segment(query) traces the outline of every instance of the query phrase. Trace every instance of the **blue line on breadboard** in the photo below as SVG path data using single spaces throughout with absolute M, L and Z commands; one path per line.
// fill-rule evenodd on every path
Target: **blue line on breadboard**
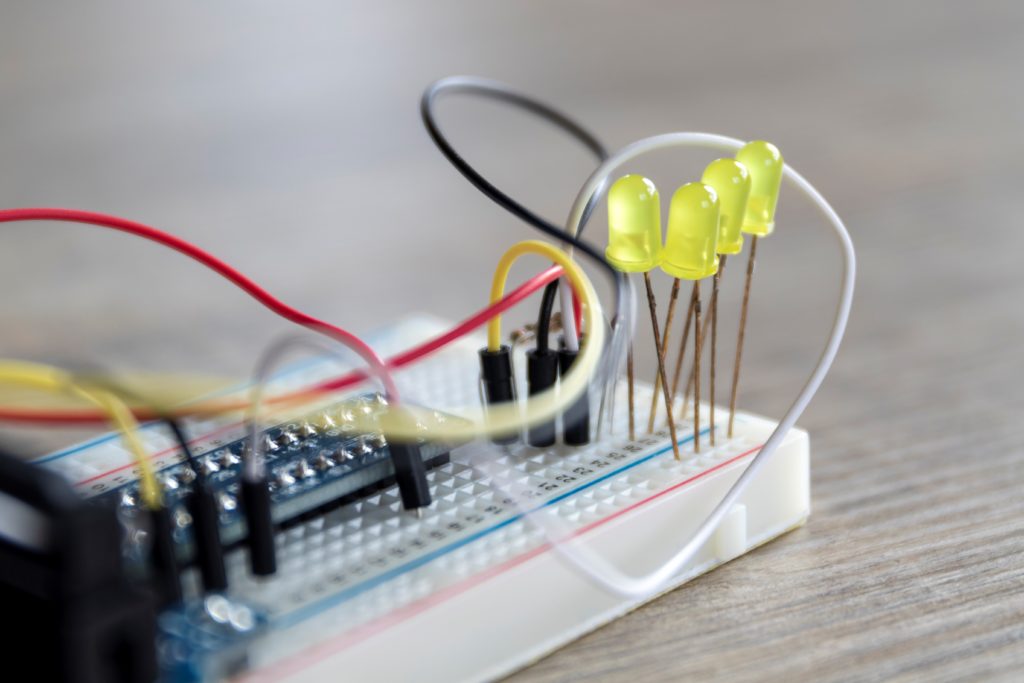
M 563 493 L 532 509 L 527 513 L 517 513 L 509 518 L 452 543 L 399 566 L 386 571 L 377 576 L 290 613 L 273 622 L 273 629 L 284 629 L 317 615 L 330 608 L 345 602 L 402 574 L 416 569 L 430 562 L 511 524 L 534 512 L 558 503 L 582 491 L 672 450 L 671 444 L 665 447 Z M 691 434 L 678 441 L 680 446 L 690 442 L 693 438 Z M 700 431 L 703 437 L 711 431 L 708 427 Z

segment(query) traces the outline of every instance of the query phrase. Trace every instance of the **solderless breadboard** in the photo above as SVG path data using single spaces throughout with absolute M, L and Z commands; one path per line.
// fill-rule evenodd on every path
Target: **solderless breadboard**
M 735 437 L 727 441 L 722 430 L 711 449 L 704 425 L 701 453 L 694 453 L 692 423 L 679 421 L 680 461 L 675 460 L 665 430 L 628 440 L 622 395 L 615 424 L 590 446 L 540 449 L 475 442 L 453 450 L 450 462 L 429 472 L 435 502 L 421 518 L 402 509 L 394 486 L 288 528 L 279 535 L 279 572 L 265 581 L 249 576 L 244 550 L 229 554 L 230 599 L 254 607 L 267 621 L 267 630 L 247 643 L 248 661 L 237 679 L 314 681 L 361 680 L 490 680 L 517 669 L 645 602 L 611 595 L 568 567 L 505 492 L 512 486 L 537 514 L 559 517 L 570 534 L 558 542 L 585 543 L 625 572 L 638 575 L 653 570 L 677 550 L 743 470 L 775 425 L 771 421 L 744 413 L 737 414 Z M 682 570 L 673 585 L 681 584 L 803 523 L 809 513 L 809 454 L 807 433 L 793 430 L 692 563 Z M 477 350 L 483 343 L 472 339 L 453 346 L 397 375 L 406 400 L 468 417 L 479 417 Z M 104 439 L 42 459 L 45 465 L 66 473 L 86 492 L 102 492 L 133 477 L 128 458 L 115 439 Z M 444 327 L 433 319 L 415 318 L 372 341 L 386 355 L 436 333 Z M 281 388 L 309 382 L 337 371 L 335 364 L 317 360 L 299 367 L 276 380 Z M 242 433 L 239 425 L 209 422 L 196 450 L 209 451 Z M 158 428 L 146 429 L 163 465 L 180 457 Z M 649 406 L 650 387 L 640 386 L 637 406 Z M 486 473 L 469 464 L 486 461 Z

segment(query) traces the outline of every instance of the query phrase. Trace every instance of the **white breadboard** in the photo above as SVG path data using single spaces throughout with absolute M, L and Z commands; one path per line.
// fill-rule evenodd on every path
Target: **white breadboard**
M 771 421 L 744 413 L 737 414 L 735 439 L 726 440 L 722 430 L 713 449 L 704 434 L 700 454 L 692 452 L 692 422 L 679 421 L 682 460 L 676 461 L 664 430 L 631 442 L 626 437 L 624 401 L 620 395 L 614 433 L 586 447 L 537 449 L 519 445 L 504 449 L 481 441 L 454 450 L 451 463 L 429 472 L 435 502 L 421 518 L 402 510 L 394 487 L 340 508 L 283 532 L 279 539 L 279 572 L 267 581 L 250 577 L 242 550 L 229 555 L 230 597 L 255 605 L 269 614 L 270 630 L 250 646 L 248 669 L 235 677 L 247 681 L 474 681 L 494 679 L 523 666 L 645 602 L 606 593 L 563 563 L 542 533 L 521 515 L 502 491 L 510 486 L 529 495 L 538 514 L 558 516 L 572 533 L 561 542 L 585 543 L 630 575 L 650 572 L 676 551 L 736 479 L 774 427 Z M 807 433 L 794 429 L 693 562 L 677 576 L 677 586 L 802 524 L 809 514 L 809 450 Z M 408 401 L 467 416 L 479 416 L 477 350 L 483 342 L 470 339 L 398 374 L 400 388 Z M 134 477 L 129 458 L 115 439 L 105 438 L 41 459 L 90 491 L 98 492 Z M 392 354 L 444 328 L 434 319 L 415 318 L 372 340 L 381 353 Z M 302 384 L 338 371 L 332 363 L 316 360 L 281 376 L 279 387 Z M 239 425 L 212 422 L 192 427 L 210 434 L 197 443 L 200 453 L 241 435 Z M 147 427 L 147 437 L 163 465 L 181 457 L 161 429 Z M 487 457 L 490 477 L 466 464 Z M 649 406 L 650 387 L 638 389 L 638 406 Z

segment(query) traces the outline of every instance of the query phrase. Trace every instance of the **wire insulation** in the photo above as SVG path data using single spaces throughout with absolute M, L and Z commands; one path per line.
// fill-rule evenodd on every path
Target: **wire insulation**
M 490 199 L 528 224 L 553 238 L 578 249 L 599 264 L 611 278 L 616 296 L 613 318 L 620 319 L 621 300 L 626 291 L 623 276 L 608 263 L 597 249 L 578 238 L 581 230 L 569 235 L 557 225 L 543 218 L 503 192 L 484 177 L 457 152 L 437 124 L 434 106 L 437 99 L 446 94 L 469 94 L 493 99 L 517 106 L 553 123 L 577 139 L 601 161 L 607 157 L 607 150 L 593 135 L 569 117 L 550 106 L 497 81 L 469 76 L 452 76 L 438 80 L 428 87 L 422 95 L 420 108 L 422 120 L 432 140 L 449 162 L 473 185 Z M 570 350 L 578 350 L 578 335 L 570 303 L 571 293 L 568 287 L 562 286 L 563 335 Z M 596 204 L 596 199 L 587 206 L 581 225 L 585 225 Z
M 564 269 L 567 277 L 578 292 L 589 282 L 580 268 L 570 261 L 564 252 L 545 242 L 532 240 L 521 242 L 509 248 L 501 258 L 495 272 L 490 293 L 492 304 L 497 303 L 502 298 L 512 264 L 521 257 L 528 254 L 547 255 Z M 501 346 L 501 315 L 496 315 L 489 320 L 488 327 L 488 349 L 496 352 Z M 592 310 L 588 315 L 593 315 Z
M 128 451 L 133 457 L 139 470 L 140 494 L 145 505 L 153 511 L 162 508 L 162 495 L 148 453 L 138 435 L 139 426 L 126 404 L 111 391 L 98 387 L 85 386 L 77 382 L 72 374 L 58 367 L 24 361 L 1 359 L 0 364 L 0 382 L 19 385 L 46 392 L 72 394 L 98 406 L 120 433 Z
M 292 322 L 334 339 L 351 348 L 361 357 L 378 377 L 392 400 L 398 400 L 398 391 L 384 363 L 369 346 L 355 335 L 335 325 L 316 318 L 282 302 L 245 275 L 225 262 L 200 248 L 174 235 L 140 223 L 114 216 L 78 210 L 54 208 L 25 208 L 21 209 L 0 210 L 0 223 L 23 221 L 54 221 L 79 223 L 116 230 L 138 236 L 170 248 L 191 258 L 217 273 L 237 286 L 274 313 Z
M 483 326 L 492 318 L 516 306 L 538 290 L 559 278 L 563 274 L 562 266 L 554 265 L 530 279 L 503 297 L 498 303 L 489 305 L 464 320 L 449 330 L 388 359 L 385 365 L 393 371 L 420 361 Z M 7 406 L 0 406 L 0 421 L 46 424 L 92 424 L 105 422 L 106 416 L 101 411 L 89 410 L 47 410 Z M 357 370 L 318 384 L 307 391 L 297 392 L 269 398 L 268 403 L 286 403 L 307 396 L 354 387 L 370 378 L 365 371 Z M 248 400 L 232 401 L 203 401 L 166 411 L 167 414 L 182 415 L 233 412 L 248 410 L 250 404 Z M 165 414 L 146 407 L 133 408 L 134 415 L 139 419 L 160 419 Z
M 495 303 L 499 300 L 512 265 L 527 254 L 534 254 L 558 262 L 582 300 L 584 319 L 590 332 L 587 336 L 577 360 L 558 386 L 532 396 L 523 412 L 516 404 L 493 405 L 488 408 L 485 421 L 453 420 L 433 425 L 429 432 L 432 438 L 455 441 L 506 434 L 550 420 L 560 413 L 585 391 L 599 362 L 605 338 L 603 325 L 599 322 L 602 316 L 601 305 L 591 282 L 582 269 L 561 250 L 549 243 L 537 241 L 525 241 L 512 246 L 500 259 L 492 282 L 491 297 Z M 378 429 L 390 437 L 416 439 L 423 435 L 415 419 L 416 410 L 408 408 L 403 412 L 387 412 L 378 423 L 356 415 L 352 427 L 357 430 L 374 431 Z M 500 315 L 494 315 L 488 323 L 488 347 L 493 349 L 501 346 Z
M 555 299 L 558 292 L 558 285 L 556 281 L 547 285 L 544 290 L 536 328 L 536 348 L 538 352 L 545 352 L 549 350 L 550 346 L 550 335 L 551 321 Z
M 602 316 L 600 303 L 588 277 L 563 251 L 546 242 L 524 241 L 512 246 L 500 259 L 493 278 L 491 290 L 492 303 L 500 302 L 511 267 L 524 255 L 538 255 L 558 263 L 582 300 L 584 319 L 590 332 L 572 369 L 561 378 L 559 385 L 531 397 L 524 410 L 515 404 L 490 406 L 483 420 L 450 420 L 442 422 L 433 421 L 428 433 L 432 439 L 455 442 L 509 433 L 550 420 L 570 406 L 586 389 L 599 362 L 604 340 L 604 328 L 599 322 Z M 430 422 L 419 417 L 433 413 L 410 407 L 405 410 L 390 410 L 379 416 L 370 417 L 358 412 L 353 414 L 349 424 L 354 431 L 364 433 L 381 432 L 390 439 L 414 441 L 424 436 L 423 425 Z M 257 370 L 252 405 L 257 410 L 263 385 L 271 367 L 296 341 L 287 340 L 271 348 L 261 360 Z M 500 314 L 494 314 L 488 322 L 488 347 L 495 350 L 501 346 Z M 264 471 L 257 442 L 256 446 L 246 471 L 250 482 L 261 476 Z M 256 434 L 256 418 L 250 421 L 250 435 Z

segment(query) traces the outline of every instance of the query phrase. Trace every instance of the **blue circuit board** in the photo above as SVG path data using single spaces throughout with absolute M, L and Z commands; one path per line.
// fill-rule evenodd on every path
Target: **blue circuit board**
M 206 680 L 222 680 L 241 670 L 246 662 L 246 645 L 263 632 L 267 626 L 266 617 L 257 609 L 218 594 L 211 594 L 202 599 L 191 600 L 161 613 L 158 623 L 158 651 L 161 664 L 161 682 L 166 683 L 195 683 Z
M 283 526 L 393 483 L 394 473 L 386 438 L 380 433 L 357 433 L 351 425 L 357 412 L 372 416 L 386 409 L 386 401 L 377 393 L 347 399 L 299 419 L 277 424 L 262 430 L 259 435 L 266 456 L 274 522 Z M 248 439 L 237 439 L 207 452 L 195 453 L 194 463 L 180 462 L 164 468 L 157 473 L 174 522 L 174 533 L 179 559 L 188 562 L 192 556 L 192 521 L 184 502 L 198 476 L 205 477 L 218 505 L 221 540 L 227 547 L 236 544 L 246 536 L 245 520 L 239 506 L 243 450 L 248 447 Z M 129 546 L 137 530 L 144 531 L 146 522 L 140 502 L 138 482 L 130 482 L 95 495 L 94 501 L 116 506 L 120 518 L 128 531 Z M 428 469 L 447 463 L 452 444 L 420 441 L 420 453 Z M 443 413 L 428 411 L 428 418 L 442 421 L 460 419 Z M 127 553 L 141 555 L 129 547 Z

